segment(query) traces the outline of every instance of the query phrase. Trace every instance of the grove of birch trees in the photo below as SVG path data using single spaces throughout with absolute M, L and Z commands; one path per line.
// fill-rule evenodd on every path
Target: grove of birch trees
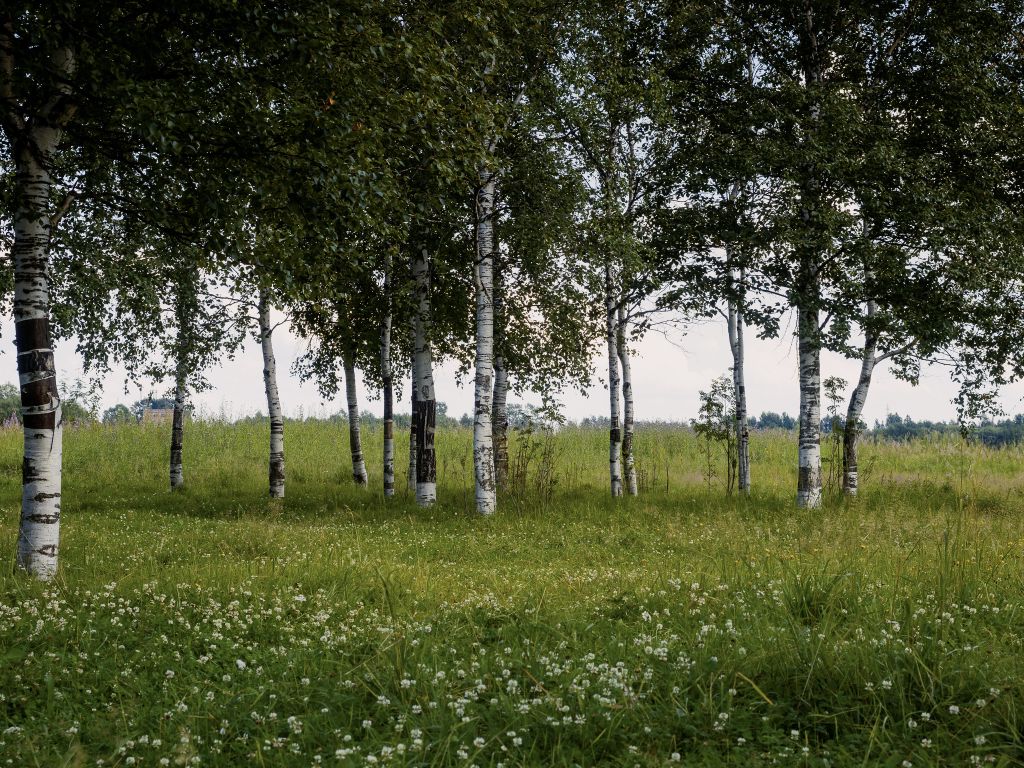
M 409 487 L 423 508 L 437 501 L 435 365 L 455 360 L 472 380 L 475 511 L 497 515 L 508 473 L 508 395 L 589 386 L 596 355 L 608 390 L 610 494 L 639 493 L 633 446 L 636 405 L 630 351 L 655 322 L 725 317 L 731 353 L 739 491 L 753 486 L 746 415 L 757 394 L 747 383 L 745 340 L 794 334 L 798 353 L 798 506 L 822 504 L 822 352 L 837 352 L 861 363 L 843 435 L 843 489 L 852 496 L 858 489 L 857 442 L 874 372 L 883 363 L 911 382 L 928 361 L 943 360 L 961 386 L 958 404 L 967 417 L 983 409 L 994 388 L 1023 375 L 1021 174 L 1024 167 L 1024 9 L 1019 2 L 983 0 L 692 0 L 290 0 L 260 4 L 225 0 L 10 2 L 0 9 L 0 233 L 6 298 L 14 319 L 25 448 L 17 567 L 43 580 L 56 574 L 60 539 L 62 411 L 54 341 L 72 339 L 92 372 L 123 366 L 132 378 L 162 381 L 175 392 L 169 486 L 188 483 L 187 402 L 208 383 L 204 374 L 252 338 L 262 347 L 268 419 L 268 494 L 285 496 L 285 429 L 273 333 L 285 321 L 309 346 L 295 370 L 329 396 L 346 392 L 352 481 L 364 485 L 379 464 L 386 498 L 396 490 L 394 407 L 400 397 L 411 403 Z M 356 376 L 385 403 L 383 456 L 362 454 Z

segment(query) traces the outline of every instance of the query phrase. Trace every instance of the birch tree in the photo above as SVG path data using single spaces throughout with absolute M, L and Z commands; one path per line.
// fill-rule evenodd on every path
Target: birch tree
M 570 17 L 562 37 L 563 46 L 547 80 L 549 90 L 545 97 L 551 134 L 558 137 L 591 187 L 590 213 L 594 233 L 588 246 L 603 279 L 595 282 L 603 298 L 604 326 L 609 398 L 609 471 L 611 495 L 618 496 L 623 492 L 623 463 L 627 472 L 626 486 L 632 493 L 637 485 L 628 478 L 633 465 L 631 423 L 627 456 L 623 456 L 624 442 L 621 401 L 625 395 L 628 420 L 633 418 L 633 390 L 628 375 L 627 339 L 631 337 L 629 307 L 644 297 L 642 273 L 645 208 L 661 194 L 661 178 L 651 173 L 663 151 L 662 135 L 653 129 L 652 112 L 659 108 L 659 71 L 655 61 L 659 3 L 591 3 Z
M 15 171 L 12 260 L 14 268 L 14 312 L 24 449 L 21 514 L 17 548 L 17 568 L 45 581 L 56 574 L 59 545 L 61 491 L 62 414 L 50 327 L 50 299 L 48 269 L 52 232 L 73 200 L 71 196 L 54 206 L 53 168 L 63 133 L 77 108 L 72 84 L 76 67 L 75 53 L 70 47 L 58 44 L 45 51 L 45 75 L 33 100 L 28 95 L 30 68 L 20 59 L 24 49 L 17 39 L 14 17 L 0 15 L 0 122 Z
M 268 470 L 269 478 L 269 495 L 273 498 L 284 498 L 285 492 L 284 421 L 277 381 L 277 371 L 272 339 L 274 327 L 271 322 L 269 293 L 264 289 L 259 292 L 258 314 L 259 336 L 263 361 L 263 373 L 270 429 Z

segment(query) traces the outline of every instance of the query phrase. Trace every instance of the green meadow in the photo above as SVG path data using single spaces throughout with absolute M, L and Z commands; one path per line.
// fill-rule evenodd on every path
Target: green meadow
M 380 432 L 366 432 L 371 487 L 351 483 L 346 426 L 312 421 L 286 425 L 287 497 L 280 505 L 265 499 L 267 427 L 259 424 L 188 423 L 185 438 L 185 491 L 167 491 L 168 427 L 94 426 L 66 430 L 61 572 L 48 586 L 12 573 L 20 491 L 21 431 L 0 433 L 0 547 L 8 564 L 0 570 L 0 765 L 29 766 L 910 766 L 1024 764 L 1024 515 L 1024 450 L 988 449 L 947 438 L 900 445 L 864 443 L 860 497 L 851 503 L 830 492 L 821 510 L 794 509 L 796 437 L 783 432 L 752 435 L 752 497 L 727 496 L 722 458 L 713 456 L 717 476 L 707 477 L 707 455 L 691 431 L 678 427 L 642 427 L 636 437 L 641 496 L 612 500 L 607 493 L 607 435 L 594 429 L 512 436 L 510 485 L 492 519 L 474 516 L 470 431 L 438 432 L 439 504 L 422 511 L 405 488 L 406 442 L 398 435 L 398 495 L 387 503 L 380 492 Z

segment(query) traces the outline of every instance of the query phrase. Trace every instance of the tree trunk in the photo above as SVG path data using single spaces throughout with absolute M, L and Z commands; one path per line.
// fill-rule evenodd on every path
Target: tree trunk
M 621 454 L 627 492 L 632 496 L 638 495 L 637 479 L 633 449 L 634 426 L 635 422 L 630 361 L 626 335 L 628 326 L 625 310 L 620 304 L 618 309 L 617 346 L 617 353 L 621 369 L 623 409 L 623 425 Z
M 368 484 L 367 472 L 361 446 L 361 422 L 358 407 L 354 361 L 350 355 L 346 355 L 343 360 L 347 406 L 351 457 L 353 478 L 358 485 L 364 486 Z
M 843 491 L 846 496 L 856 496 L 858 492 L 858 472 L 857 445 L 859 437 L 861 419 L 876 363 L 877 333 L 866 324 L 865 335 L 865 342 L 862 353 L 862 364 L 858 383 L 852 393 L 847 412 L 843 438 Z M 869 320 L 876 312 L 876 303 L 868 301 L 867 314 Z
M 269 463 L 269 495 L 274 498 L 282 498 L 285 494 L 284 425 L 276 374 L 276 363 L 272 341 L 272 328 L 270 322 L 270 305 L 266 292 L 261 290 L 259 300 L 259 314 L 260 336 L 264 364 L 263 373 L 270 426 Z
M 391 338 L 392 322 L 390 289 L 391 285 L 391 261 L 389 256 L 385 263 L 384 293 L 387 304 L 381 326 L 381 361 L 383 400 L 383 491 L 385 498 L 394 496 L 395 475 L 394 464 L 393 378 L 391 355 Z
M 417 402 L 416 389 L 418 382 L 418 378 L 416 374 L 415 355 L 414 356 L 412 370 L 410 397 L 411 410 L 410 427 L 409 456 L 407 481 L 408 485 L 408 489 L 411 494 L 415 495 L 417 482 L 416 461 L 417 443 L 416 434 L 416 424 Z
M 494 258 L 494 316 L 495 332 L 494 387 L 492 409 L 492 421 L 494 452 L 495 482 L 497 488 L 502 489 L 507 485 L 509 459 L 508 450 L 508 412 L 507 408 L 508 376 L 504 355 L 505 335 L 505 309 L 502 264 L 496 238 L 495 237 Z
M 494 236 L 494 203 L 495 183 L 494 174 L 485 166 L 481 166 L 478 175 L 480 185 L 477 192 L 476 207 L 476 264 L 475 268 L 476 326 L 474 433 L 474 464 L 476 511 L 482 515 L 491 515 L 497 510 L 494 473 L 495 465 L 492 423 L 494 324 L 494 282 L 493 278 Z
M 415 438 L 416 499 L 418 505 L 423 507 L 432 506 L 436 501 L 436 460 L 434 444 L 436 417 L 436 404 L 432 365 L 432 353 L 430 341 L 431 312 L 430 293 L 430 266 L 428 253 L 425 248 L 418 248 L 413 255 L 412 270 L 416 303 L 416 311 L 414 317 L 414 370 L 416 375 L 413 418 Z
M 610 478 L 611 496 L 617 497 L 622 495 L 622 483 L 620 457 L 621 453 L 621 437 L 619 407 L 619 389 L 620 385 L 618 355 L 617 308 L 616 283 L 614 269 L 610 263 L 605 266 L 605 296 L 607 353 L 609 373 L 610 427 Z
M 186 399 L 186 377 L 183 363 L 179 362 L 175 379 L 175 395 L 172 420 L 170 457 L 170 487 L 172 491 L 179 489 L 184 486 L 183 463 L 183 436 Z
M 70 49 L 58 49 L 50 61 L 53 73 L 63 78 L 47 100 L 26 110 L 14 98 L 14 74 L 16 70 L 13 24 L 8 18 L 0 28 L 0 120 L 12 156 L 15 211 L 13 218 L 14 240 L 10 253 L 14 274 L 13 308 L 23 434 L 22 497 L 15 570 L 22 570 L 41 580 L 48 580 L 56 574 L 58 560 L 62 479 L 62 414 L 49 321 L 50 293 L 48 270 L 52 229 L 73 198 L 69 196 L 51 218 L 50 203 L 53 182 L 49 171 L 65 125 L 74 112 L 70 85 L 76 62 Z M 31 122 L 25 121 L 24 112 L 36 112 Z
M 48 580 L 55 574 L 58 560 L 62 469 L 62 414 L 49 323 L 50 308 L 48 266 L 51 231 L 49 212 L 51 180 L 47 170 L 28 147 L 16 148 L 17 172 L 15 177 L 17 204 L 14 219 L 14 242 L 11 255 L 14 267 L 14 319 L 24 444 L 22 475 L 23 489 L 16 562 L 17 567 L 42 580 Z M 54 135 L 49 145 L 37 146 L 39 154 L 47 159 L 56 147 L 58 137 Z
M 800 404 L 798 460 L 799 472 L 797 503 L 800 508 L 817 508 L 821 505 L 822 487 L 820 434 L 821 420 L 820 342 L 819 313 L 817 306 L 817 276 L 815 270 L 802 299 L 805 303 L 798 307 L 798 329 Z
M 797 294 L 800 406 L 798 462 L 799 471 L 797 505 L 808 509 L 821 506 L 822 488 L 820 431 L 821 427 L 820 335 L 819 306 L 821 290 L 819 273 L 821 255 L 828 246 L 828 237 L 819 231 L 823 204 L 818 169 L 811 163 L 801 169 L 802 196 L 799 223 L 810 241 L 801 245 L 799 259 L 798 290 Z M 812 5 L 804 2 L 805 25 L 801 35 L 805 59 L 802 64 L 805 88 L 816 89 L 821 80 L 822 56 Z M 811 102 L 806 130 L 810 142 L 818 131 L 820 118 L 820 103 Z
M 744 319 L 742 304 L 739 299 L 730 299 L 728 303 L 728 324 L 729 338 L 733 361 L 733 377 L 735 408 L 735 433 L 737 456 L 737 477 L 739 493 L 746 495 L 750 494 L 749 433 L 745 384 Z M 744 275 L 740 270 L 740 281 L 742 286 Z

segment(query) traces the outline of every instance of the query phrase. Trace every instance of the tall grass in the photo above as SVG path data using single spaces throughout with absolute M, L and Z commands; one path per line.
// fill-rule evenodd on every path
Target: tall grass
M 286 426 L 287 497 L 281 505 L 266 500 L 266 426 L 196 423 L 186 427 L 184 493 L 167 492 L 168 430 L 160 427 L 81 427 L 67 432 L 61 577 L 47 588 L 0 572 L 0 760 L 12 765 L 817 765 L 1016 765 L 1024 762 L 1019 705 L 1023 691 L 1021 449 L 988 449 L 945 439 L 901 445 L 867 443 L 862 450 L 863 491 L 856 503 L 830 497 L 821 511 L 794 510 L 796 444 L 789 433 L 756 433 L 751 440 L 754 496 L 729 498 L 704 483 L 700 446 L 688 430 L 661 426 L 638 433 L 636 453 L 645 491 L 639 499 L 607 499 L 607 443 L 600 431 L 566 429 L 554 436 L 514 436 L 510 452 L 527 457 L 523 483 L 502 496 L 500 514 L 489 520 L 473 516 L 471 432 L 459 430 L 438 434 L 439 505 L 419 511 L 407 493 L 386 504 L 379 490 L 379 432 L 365 435 L 372 487 L 360 490 L 350 482 L 346 429 L 321 422 L 291 422 Z M 20 434 L 0 433 L 1 551 L 13 553 L 20 486 Z

